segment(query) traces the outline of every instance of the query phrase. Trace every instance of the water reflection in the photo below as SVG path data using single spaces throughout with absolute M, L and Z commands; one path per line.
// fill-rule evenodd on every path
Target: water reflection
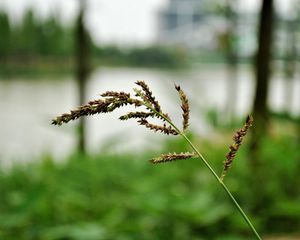
M 7 81 L 0 81 L 0 107 L 1 111 L 0 120 L 0 152 L 1 162 L 7 162 L 12 160 L 19 161 L 25 161 L 37 158 L 41 154 L 47 152 L 58 158 L 63 158 L 71 152 L 76 145 L 75 136 L 76 136 L 75 123 L 58 128 L 50 125 L 51 118 L 56 115 L 75 107 L 77 103 L 77 94 L 75 82 L 71 77 L 62 80 L 43 79 L 39 80 L 19 79 Z M 191 127 L 203 136 L 209 132 L 209 127 L 202 114 L 209 109 L 215 109 L 220 112 L 224 112 L 226 105 L 226 67 L 220 66 L 207 66 L 185 71 L 169 71 L 153 69 L 113 68 L 100 68 L 94 72 L 88 84 L 88 99 L 97 98 L 99 93 L 108 90 L 122 90 L 131 91 L 135 80 L 142 79 L 147 81 L 162 104 L 164 109 L 168 109 L 174 120 L 180 123 L 180 110 L 178 107 L 179 101 L 176 91 L 172 90 L 175 82 L 181 84 L 191 101 Z M 163 138 L 137 126 L 133 120 L 122 124 L 117 120 L 122 110 L 115 113 L 88 118 L 88 145 L 90 151 L 98 151 L 105 145 L 105 150 L 114 151 L 128 151 L 142 149 L 146 146 L 152 147 L 150 141 L 159 141 Z M 240 115 L 247 114 L 251 108 L 254 87 L 252 74 L 249 67 L 242 67 L 239 71 L 238 98 L 235 112 Z M 285 106 L 283 90 L 284 82 L 280 76 L 275 75 L 271 82 L 269 102 L 273 110 L 283 110 Z M 300 114 L 300 80 L 296 78 L 293 82 L 294 88 L 293 99 L 290 107 L 293 114 Z

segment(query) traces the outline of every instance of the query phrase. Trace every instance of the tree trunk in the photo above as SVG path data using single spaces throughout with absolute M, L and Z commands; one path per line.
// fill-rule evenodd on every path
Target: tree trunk
M 76 75 L 78 85 L 79 101 L 80 105 L 84 104 L 85 100 L 86 88 L 86 82 L 88 77 L 89 71 L 89 37 L 84 25 L 85 5 L 85 0 L 80 0 L 80 7 L 79 14 L 77 19 L 76 28 L 76 70 L 77 68 Z M 86 118 L 80 118 L 78 130 L 78 150 L 84 153 L 86 150 L 86 139 L 85 135 L 86 123 Z
M 294 83 L 294 79 L 296 71 L 297 51 L 297 47 L 296 34 L 298 25 L 296 19 L 291 21 L 286 22 L 284 26 L 285 26 L 287 38 L 286 44 L 286 51 L 284 65 L 284 71 L 286 80 L 284 85 L 285 87 L 284 99 L 285 101 L 285 107 L 284 111 L 288 114 L 291 114 L 294 96 L 293 95 Z
M 258 144 L 261 139 L 267 132 L 268 127 L 269 123 L 269 114 L 267 104 L 267 98 L 269 82 L 270 74 L 271 57 L 271 53 L 273 25 L 273 0 L 263 0 L 262 5 L 260 16 L 259 32 L 258 41 L 258 48 L 255 65 L 256 69 L 256 84 L 254 104 L 253 109 L 253 113 L 255 121 L 255 127 L 253 128 L 252 149 L 256 151 L 259 144 Z
M 253 197 L 251 200 L 252 211 L 256 214 L 260 214 L 266 201 L 269 201 L 265 189 L 268 179 L 266 175 L 263 171 L 264 168 L 262 166 L 263 162 L 261 154 L 261 144 L 264 137 L 267 133 L 270 119 L 267 103 L 268 90 L 270 74 L 272 37 L 273 5 L 273 0 L 263 0 L 260 16 L 258 43 L 258 48 L 255 65 L 256 69 L 256 84 L 254 104 L 253 108 L 254 122 L 254 126 L 252 129 L 252 134 L 250 146 L 249 157 L 250 161 L 249 161 L 251 173 L 251 181 L 253 185 L 248 187 L 253 188 Z
M 226 108 L 228 120 L 229 123 L 233 121 L 236 113 L 238 93 L 238 88 L 237 65 L 237 35 L 236 31 L 237 27 L 237 14 L 233 9 L 232 5 L 236 4 L 236 1 L 227 1 L 225 8 L 225 15 L 227 23 L 227 27 L 228 27 L 226 35 L 227 37 L 225 45 L 225 52 L 227 64 L 228 83 L 227 88 L 227 106 Z

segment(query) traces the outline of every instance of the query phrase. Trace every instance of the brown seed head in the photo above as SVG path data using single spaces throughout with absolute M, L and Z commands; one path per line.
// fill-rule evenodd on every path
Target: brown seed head
M 126 105 L 131 105 L 138 106 L 142 105 L 142 102 L 138 100 L 129 98 L 129 94 L 122 93 L 117 96 L 113 97 L 108 97 L 104 99 L 99 99 L 88 102 L 88 104 L 80 106 L 76 109 L 75 110 L 71 110 L 70 113 L 66 113 L 59 116 L 52 120 L 52 124 L 57 125 L 62 125 L 63 123 L 67 123 L 72 120 L 75 120 L 81 117 L 86 116 L 93 115 L 101 113 L 106 113 L 114 111 L 116 109 Z
M 226 159 L 224 162 L 224 166 L 223 171 L 221 175 L 221 179 L 223 180 L 228 170 L 231 166 L 233 161 L 245 135 L 247 134 L 248 129 L 252 126 L 253 122 L 253 118 L 252 116 L 248 116 L 244 125 L 244 126 L 235 133 L 233 139 L 234 140 L 233 144 L 229 147 L 229 151 L 226 155 Z
M 141 125 L 143 125 L 147 128 L 156 132 L 159 131 L 165 134 L 170 135 L 178 135 L 178 132 L 170 126 L 167 127 L 165 123 L 161 126 L 149 123 L 146 119 L 142 118 L 137 122 Z
M 86 105 L 79 106 L 77 109 L 70 111 L 70 113 L 65 113 L 52 120 L 52 124 L 57 125 L 62 125 L 63 123 L 67 123 L 72 120 L 74 120 L 80 117 L 85 116 L 91 115 L 99 113 L 104 113 L 108 112 L 108 109 L 111 104 L 113 104 L 114 99 L 107 99 L 105 100 L 97 100 L 91 101 Z
M 178 91 L 181 102 L 181 108 L 183 112 L 182 114 L 183 120 L 183 131 L 184 131 L 188 128 L 189 124 L 189 111 L 190 113 L 189 103 L 186 95 L 183 91 L 180 86 L 175 84 L 175 89 Z
M 134 118 L 141 118 L 145 119 L 149 117 L 153 117 L 154 115 L 154 113 L 148 112 L 129 112 L 128 114 L 120 116 L 119 119 L 122 120 L 126 120 Z
M 107 91 L 107 92 L 100 94 L 100 96 L 105 97 L 111 97 L 123 99 L 126 99 L 130 98 L 130 94 L 128 93 L 123 92 Z
M 155 98 L 150 90 L 149 86 L 143 81 L 142 80 L 138 80 L 136 83 L 137 85 L 141 87 L 144 92 L 144 94 L 142 96 L 143 100 L 149 103 L 153 106 L 156 111 L 160 113 L 161 112 L 161 108 L 158 102 L 158 101 L 155 100 Z
M 154 158 L 148 161 L 154 164 L 165 163 L 179 160 L 183 160 L 191 158 L 196 156 L 196 153 L 194 152 L 192 153 L 187 152 L 183 153 L 173 153 L 163 154 L 158 157 Z

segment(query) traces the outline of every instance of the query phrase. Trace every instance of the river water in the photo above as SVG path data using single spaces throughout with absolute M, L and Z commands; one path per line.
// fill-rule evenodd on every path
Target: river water
M 76 83 L 72 77 L 68 77 L 60 79 L 20 79 L 0 80 L 0 162 L 5 164 L 15 161 L 21 162 L 35 160 L 43 154 L 50 154 L 59 159 L 64 158 L 76 148 L 76 122 L 59 127 L 50 125 L 52 118 L 77 106 L 77 88 Z M 182 71 L 176 71 L 136 68 L 100 68 L 94 71 L 87 84 L 87 100 L 96 99 L 99 93 L 109 90 L 131 91 L 136 80 L 145 80 L 150 86 L 163 108 L 167 110 L 176 122 L 181 123 L 180 101 L 174 88 L 174 83 L 180 84 L 190 99 L 191 107 L 191 126 L 194 131 L 205 136 L 212 130 L 205 117 L 205 113 L 210 109 L 225 114 L 228 110 L 228 91 L 229 87 L 228 74 L 224 65 L 209 65 Z M 135 121 L 120 122 L 117 117 L 125 111 L 120 110 L 115 113 L 88 117 L 87 139 L 89 152 L 98 152 L 103 150 L 112 152 L 125 151 L 135 151 L 146 148 L 155 148 L 158 142 L 165 138 L 160 135 L 150 132 L 142 127 L 137 127 Z M 300 82 L 299 78 L 290 81 L 290 90 L 286 90 L 288 86 L 283 77 L 278 74 L 272 78 L 270 89 L 269 102 L 271 109 L 278 111 L 282 110 L 287 106 L 292 114 L 300 115 Z M 233 85 L 237 92 L 234 110 L 237 115 L 242 116 L 249 113 L 253 99 L 254 83 L 254 78 L 250 67 L 245 66 L 240 68 L 237 74 L 238 82 Z M 129 107 L 125 112 L 130 111 Z

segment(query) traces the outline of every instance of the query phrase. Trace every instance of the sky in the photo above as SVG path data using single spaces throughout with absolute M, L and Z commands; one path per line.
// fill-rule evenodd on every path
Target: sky
M 86 0 L 88 4 L 86 23 L 94 40 L 98 43 L 113 43 L 131 45 L 146 45 L 155 42 L 158 24 L 156 18 L 158 11 L 167 6 L 169 0 Z M 61 18 L 65 22 L 71 22 L 77 14 L 79 0 L 19 0 L 15 1 L 9 0 L 0 0 L 0 9 L 4 9 L 8 11 L 13 20 L 19 20 L 27 8 L 33 8 L 39 17 L 45 17 L 53 13 Z M 250 11 L 257 11 L 260 5 L 261 0 L 242 0 L 240 6 L 243 10 Z M 297 0 L 277 0 L 278 8 L 283 11 L 287 11 L 290 6 L 289 2 Z

